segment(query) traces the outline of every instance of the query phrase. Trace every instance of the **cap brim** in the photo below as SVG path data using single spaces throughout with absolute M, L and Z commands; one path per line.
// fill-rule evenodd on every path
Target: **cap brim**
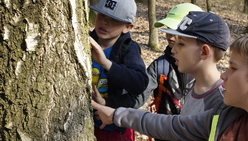
M 159 28 L 159 30 L 163 31 L 163 32 L 171 34 L 185 37 L 194 38 L 196 39 L 198 37 L 189 35 L 176 31 L 178 30 L 169 29 L 163 28 Z
M 182 21 L 171 18 L 166 18 L 161 20 L 160 20 L 156 22 L 155 23 L 154 25 L 156 28 L 164 26 L 164 25 L 172 29 L 177 29 L 178 24 Z
M 120 21 L 127 23 L 131 23 L 129 21 L 123 20 L 119 18 L 109 14 L 109 13 L 103 11 L 95 6 L 90 6 L 88 7 L 94 10 L 107 16 L 117 20 Z

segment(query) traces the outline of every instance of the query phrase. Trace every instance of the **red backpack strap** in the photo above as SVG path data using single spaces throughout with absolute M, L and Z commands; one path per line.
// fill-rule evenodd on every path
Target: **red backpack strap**
M 159 83 L 158 87 L 159 91 L 158 89 L 158 94 L 155 98 L 154 100 L 150 105 L 150 112 L 155 113 L 157 113 L 159 109 L 159 106 L 161 102 L 162 97 L 162 93 L 167 91 L 167 88 L 164 87 L 164 83 L 167 79 L 167 76 L 166 76 L 162 74 L 161 74 L 159 78 Z M 150 137 L 148 137 L 148 141 L 152 141 L 152 138 Z
M 166 79 L 167 81 L 167 76 L 163 75 L 162 73 L 159 78 L 158 90 L 158 94 L 154 99 L 154 100 L 150 105 L 150 112 L 155 113 L 157 113 L 158 112 L 160 103 L 161 103 L 162 95 L 163 92 L 166 92 L 167 88 L 164 87 L 164 83 Z

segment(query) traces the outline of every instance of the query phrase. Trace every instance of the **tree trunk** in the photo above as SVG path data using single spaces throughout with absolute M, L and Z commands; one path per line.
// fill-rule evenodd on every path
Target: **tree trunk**
M 208 12 L 211 11 L 211 6 L 209 0 L 206 0 L 207 10 Z
M 95 21 L 96 15 L 97 12 L 91 9 L 90 10 L 89 14 L 89 18 L 90 24 L 92 24 L 93 25 Z M 96 5 L 98 1 L 99 0 L 90 0 L 89 3 L 90 1 L 90 5 Z
M 93 132 L 92 109 L 90 103 L 91 78 L 90 47 L 88 41 L 88 21 L 87 15 L 88 5 L 87 0 L 38 0 L 27 0 L 23 1 L 2 1 L 0 5 L 1 12 L 0 23 L 0 110 L 0 117 L 1 121 L 0 130 L 0 140 L 3 141 L 89 141 L 95 140 Z
M 149 0 L 148 3 L 148 10 L 149 26 L 149 39 L 148 46 L 155 50 L 159 50 L 158 37 L 158 29 L 154 27 L 154 23 L 156 22 L 156 0 Z
M 244 11 L 243 9 L 244 13 L 248 14 L 248 0 L 244 0 Z

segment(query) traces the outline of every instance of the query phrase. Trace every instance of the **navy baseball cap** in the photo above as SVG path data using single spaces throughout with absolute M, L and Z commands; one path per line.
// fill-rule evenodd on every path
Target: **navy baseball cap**
M 103 14 L 119 21 L 121 21 L 127 23 L 134 23 L 134 22 L 136 15 L 137 8 L 136 4 L 134 0 L 99 0 L 99 2 L 94 6 L 88 6 L 92 9 Z
M 158 28 L 162 31 L 170 34 L 187 37 L 198 39 L 202 41 L 215 47 L 217 47 L 225 51 L 227 50 L 230 44 L 230 31 L 228 26 L 224 20 L 222 18 L 215 14 L 211 12 L 191 11 L 189 14 L 184 17 L 178 26 L 179 27 L 175 30 L 168 29 L 162 28 Z

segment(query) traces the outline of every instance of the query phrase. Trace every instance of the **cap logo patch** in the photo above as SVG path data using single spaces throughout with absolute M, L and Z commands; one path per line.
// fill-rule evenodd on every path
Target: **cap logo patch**
M 192 23 L 192 19 L 191 19 L 188 17 L 184 17 L 180 24 L 179 28 L 182 30 L 188 29 L 187 28 L 188 26 L 186 25 L 190 25 Z
M 116 1 L 108 0 L 107 0 L 105 6 L 106 7 L 112 9 L 110 10 L 114 10 L 114 9 L 116 6 L 117 2 Z

